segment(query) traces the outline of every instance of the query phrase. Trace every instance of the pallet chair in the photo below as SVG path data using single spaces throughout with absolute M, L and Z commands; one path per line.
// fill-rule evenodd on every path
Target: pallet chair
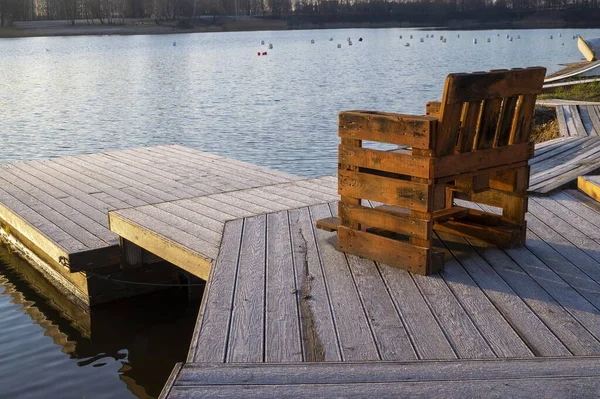
M 526 231 L 527 191 L 529 180 L 528 159 L 533 156 L 533 144 L 530 139 L 536 97 L 541 92 L 546 69 L 541 67 L 470 73 L 451 74 L 446 78 L 442 101 L 426 103 L 426 117 L 367 111 L 348 111 L 339 113 L 339 151 L 338 192 L 341 196 L 338 206 L 338 217 L 317 220 L 317 228 L 337 232 L 338 250 L 405 269 L 418 274 L 428 275 L 443 270 L 443 252 L 432 247 L 433 229 L 466 237 L 477 238 L 506 248 L 524 244 Z M 501 215 L 485 212 L 456 205 L 455 199 L 462 199 L 501 208 Z M 399 150 L 385 151 L 363 147 L 363 141 L 392 144 L 407 147 Z

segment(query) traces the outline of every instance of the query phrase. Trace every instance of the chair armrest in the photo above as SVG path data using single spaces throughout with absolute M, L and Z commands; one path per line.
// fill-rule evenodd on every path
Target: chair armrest
M 429 116 L 439 118 L 439 113 L 441 106 L 441 102 L 439 101 L 428 101 L 426 105 L 426 115 Z
M 429 116 L 420 116 L 369 111 L 345 111 L 339 113 L 339 136 L 343 139 L 350 139 L 372 141 L 390 144 L 403 145 L 415 148 L 426 149 L 432 149 L 432 141 L 437 125 L 437 118 Z

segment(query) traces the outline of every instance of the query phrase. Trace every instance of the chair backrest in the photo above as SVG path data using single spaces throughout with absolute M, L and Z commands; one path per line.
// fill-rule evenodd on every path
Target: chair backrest
M 439 120 L 436 136 L 434 140 L 434 152 L 437 157 L 516 144 L 529 141 L 536 98 L 541 92 L 546 70 L 542 67 L 532 67 L 523 69 L 497 70 L 486 72 L 451 74 L 446 78 L 444 91 L 438 116 Z

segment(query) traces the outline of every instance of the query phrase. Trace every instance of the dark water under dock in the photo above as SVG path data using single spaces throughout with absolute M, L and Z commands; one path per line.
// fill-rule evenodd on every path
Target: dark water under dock
M 198 311 L 199 301 L 188 302 L 187 291 L 178 288 L 95 307 L 89 315 L 68 301 L 38 273 L 25 262 L 0 245 L 0 319 L 2 323 L 0 330 L 0 398 L 124 398 L 133 397 L 148 398 L 157 397 L 175 363 L 185 360 Z

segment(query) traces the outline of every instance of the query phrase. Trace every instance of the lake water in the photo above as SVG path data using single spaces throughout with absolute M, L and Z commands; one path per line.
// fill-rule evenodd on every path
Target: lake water
M 447 73 L 540 65 L 552 72 L 560 68 L 559 64 L 581 60 L 573 35 L 579 33 L 588 38 L 600 36 L 600 30 L 438 31 L 350 29 L 339 30 L 197 34 L 175 35 L 0 39 L 0 163 L 111 150 L 121 148 L 176 143 L 305 176 L 335 174 L 337 150 L 337 114 L 340 110 L 362 109 L 423 114 L 425 101 L 439 99 Z M 88 316 L 73 309 L 25 264 L 0 246 L 0 397 L 53 398 L 139 397 L 156 396 L 176 361 L 184 361 L 199 304 L 188 304 L 177 290 L 137 300 L 101 307 Z M 274 45 L 272 50 L 260 45 L 261 40 Z M 437 38 L 417 40 L 431 33 Z M 268 56 L 257 56 L 257 51 L 268 51 Z M 445 44 L 439 40 L 440 34 L 448 38 Z M 508 33 L 514 37 L 512 43 L 504 36 Z

